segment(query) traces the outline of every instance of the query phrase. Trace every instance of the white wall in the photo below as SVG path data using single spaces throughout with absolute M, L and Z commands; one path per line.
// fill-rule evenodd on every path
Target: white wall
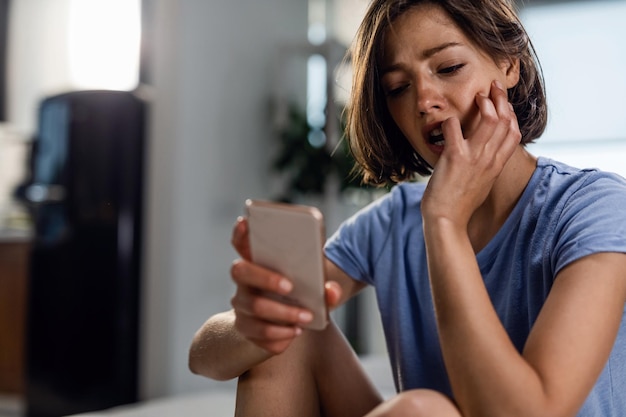
M 153 0 L 155 27 L 152 40 L 153 98 L 150 127 L 148 207 L 145 268 L 142 389 L 144 398 L 207 389 L 215 382 L 192 375 L 187 367 L 187 353 L 192 334 L 211 314 L 229 308 L 229 300 L 233 290 L 228 271 L 235 254 L 229 243 L 231 228 L 247 197 L 267 197 L 269 153 L 272 141 L 269 101 L 272 94 L 272 72 L 278 46 L 282 43 L 306 39 L 307 3 L 303 0 L 242 0 L 220 1 L 194 0 Z

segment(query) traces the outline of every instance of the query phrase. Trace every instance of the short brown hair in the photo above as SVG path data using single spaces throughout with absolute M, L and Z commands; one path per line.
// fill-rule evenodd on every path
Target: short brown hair
M 424 3 L 440 6 L 474 43 L 496 61 L 520 59 L 520 79 L 516 86 L 508 90 L 508 95 L 518 118 L 523 144 L 531 143 L 543 133 L 547 122 L 547 107 L 541 68 L 530 40 L 510 0 L 373 0 L 360 26 L 350 53 L 354 73 L 350 101 L 346 111 L 347 118 L 346 135 L 353 155 L 357 163 L 356 170 L 362 174 L 363 182 L 372 185 L 391 184 L 414 178 L 415 174 L 429 175 L 433 170 L 415 151 L 396 125 L 389 114 L 379 78 L 378 65 L 382 56 L 385 34 L 397 18 L 411 8 Z

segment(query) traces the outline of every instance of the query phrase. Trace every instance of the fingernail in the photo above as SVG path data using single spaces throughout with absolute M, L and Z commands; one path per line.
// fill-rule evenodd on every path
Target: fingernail
M 290 281 L 286 279 L 281 279 L 279 282 L 279 289 L 285 293 L 289 293 L 292 289 L 293 286 L 292 285 Z
M 242 226 L 243 217 L 239 216 L 237 219 L 234 226 L 234 236 L 238 236 L 242 235 L 243 231 Z
M 238 216 L 235 223 L 236 227 L 239 228 L 244 219 L 244 217 L 240 216 Z
M 495 80 L 495 86 L 500 89 L 504 91 L 504 88 L 502 84 L 499 80 Z
M 307 323 L 311 321 L 313 319 L 313 315 L 310 312 L 306 311 L 302 311 L 304 312 L 300 312 L 298 316 L 299 321 L 303 323 Z

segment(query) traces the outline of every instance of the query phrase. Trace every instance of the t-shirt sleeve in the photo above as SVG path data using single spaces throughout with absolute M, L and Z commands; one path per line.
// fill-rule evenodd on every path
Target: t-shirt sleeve
M 557 244 L 553 261 L 556 274 L 564 267 L 574 261 L 588 255 L 603 252 L 617 252 L 626 253 L 626 182 L 618 176 L 600 174 L 590 178 L 585 184 L 572 194 L 564 206 L 558 223 L 560 228 L 557 232 Z
M 389 237 L 392 221 L 393 191 L 359 211 L 341 224 L 337 231 L 330 237 L 325 246 L 326 257 L 334 263 L 347 274 L 357 280 L 373 285 L 375 279 L 373 266 L 381 253 L 385 243 Z

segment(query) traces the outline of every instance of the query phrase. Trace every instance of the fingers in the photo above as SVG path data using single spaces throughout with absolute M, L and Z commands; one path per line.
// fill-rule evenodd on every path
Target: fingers
M 475 99 L 479 113 L 474 113 L 461 122 L 457 117 L 451 117 L 441 125 L 445 139 L 445 146 L 429 184 L 427 196 L 422 201 L 422 210 L 435 216 L 444 216 L 454 219 L 460 224 L 467 224 L 472 214 L 487 196 L 496 179 L 499 175 L 519 144 L 521 136 L 516 116 L 509 103 L 506 91 L 497 82 L 493 82 L 488 95 L 478 94 Z
M 234 282 L 239 286 L 251 287 L 257 290 L 271 292 L 283 295 L 287 295 L 291 292 L 293 285 L 288 279 L 279 274 L 267 269 L 261 267 L 246 260 L 240 259 L 233 262 L 231 269 L 231 276 Z
M 475 135 L 477 139 L 485 142 L 490 141 L 496 141 L 498 145 L 505 141 L 512 142 L 517 145 L 521 137 L 515 113 L 512 106 L 509 102 L 507 93 L 503 88 L 500 82 L 496 81 L 492 83 L 489 97 L 478 95 L 476 99 L 480 114 L 480 125 Z
M 446 147 L 457 146 L 465 140 L 462 130 L 460 120 L 456 117 L 451 117 L 444 121 L 442 125 L 442 129 L 444 136 L 446 140 Z
M 477 94 L 475 100 L 479 110 L 477 126 L 469 132 L 464 132 L 470 136 L 465 137 L 459 119 L 455 117 L 451 117 L 442 124 L 443 133 L 446 139 L 446 148 L 453 149 L 472 146 L 479 149 L 489 143 L 491 147 L 497 148 L 506 139 L 519 143 L 520 134 L 516 116 L 510 103 L 506 92 L 498 81 L 493 81 L 488 97 L 484 94 Z
M 235 326 L 239 333 L 258 346 L 273 354 L 277 354 L 285 350 L 295 338 L 302 333 L 302 329 L 314 319 L 311 311 L 283 302 L 280 296 L 288 296 L 293 289 L 293 284 L 286 277 L 255 264 L 251 261 L 248 234 L 248 224 L 245 218 L 240 217 L 234 225 L 231 242 L 242 258 L 234 261 L 231 267 L 231 278 L 238 288 L 230 301 L 235 313 Z M 335 307 L 342 301 L 342 288 L 337 282 L 326 282 L 325 287 L 325 295 L 327 304 L 331 308 Z
M 517 118 L 512 105 L 508 100 L 508 95 L 500 83 L 496 81 L 492 83 L 491 94 L 491 99 L 497 115 L 496 133 L 493 135 L 496 140 L 494 144 L 499 152 L 496 153 L 495 158 L 496 165 L 503 166 L 513 153 L 515 149 L 519 144 L 521 140 L 521 134 Z
M 339 283 L 333 281 L 329 281 L 325 283 L 325 292 L 326 300 L 327 304 L 330 309 L 337 307 L 341 300 L 342 294 L 342 289 Z
M 474 164 L 480 161 L 501 169 L 513 153 L 522 138 L 515 113 L 508 99 L 507 93 L 499 82 L 494 81 L 491 86 L 489 97 L 479 93 L 475 99 L 479 112 L 478 123 L 473 131 L 468 132 L 469 136 L 464 139 L 458 119 L 450 118 L 442 126 L 446 140 L 446 147 L 449 153 L 461 153 Z
M 237 290 L 231 301 L 236 316 L 235 325 L 238 331 L 245 337 L 262 348 L 274 354 L 278 353 L 287 348 L 293 339 L 302 333 L 302 327 L 309 323 L 313 318 L 312 314 L 305 309 L 286 304 L 280 301 L 280 296 L 289 294 L 292 289 L 291 281 L 280 275 L 245 260 L 241 259 L 234 262 L 231 268 L 231 277 L 237 286 Z
M 235 322 L 236 329 L 248 339 L 261 348 L 272 354 L 280 354 L 290 345 L 294 338 L 301 334 L 302 330 L 297 327 L 288 327 L 275 325 L 251 318 L 237 315 Z
M 493 81 L 491 89 L 491 101 L 495 109 L 498 121 L 500 121 L 499 126 L 505 129 L 512 139 L 517 138 L 516 145 L 521 138 L 521 134 L 519 131 L 519 127 L 514 109 L 512 105 L 508 100 L 508 94 L 499 81 Z
M 312 313 L 305 309 L 285 304 L 280 301 L 271 298 L 271 294 L 258 292 L 244 287 L 239 289 L 235 295 L 230 301 L 237 314 L 241 314 L 271 323 L 287 326 L 302 326 L 308 324 L 313 318 Z
M 491 99 L 498 114 L 505 119 L 509 116 L 515 115 L 513 107 L 508 100 L 508 94 L 499 81 L 494 81 L 492 84 L 490 93 Z
M 250 248 L 249 244 L 248 231 L 248 226 L 247 219 L 243 217 L 238 217 L 234 226 L 231 238 L 231 243 L 237 252 L 242 258 L 247 260 L 251 260 Z

